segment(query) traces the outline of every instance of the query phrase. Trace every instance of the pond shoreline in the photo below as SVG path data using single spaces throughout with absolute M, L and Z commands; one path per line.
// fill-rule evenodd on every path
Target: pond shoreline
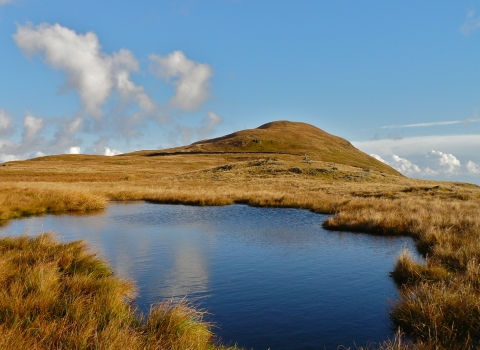
M 157 207 L 154 203 L 150 208 L 149 203 L 135 201 L 131 201 L 127 202 L 121 202 L 123 203 L 118 202 L 112 203 L 112 205 L 108 207 L 108 211 L 101 212 L 97 213 L 92 216 L 88 215 L 88 212 L 86 217 L 83 217 L 83 215 L 78 216 L 74 216 L 71 218 L 75 221 L 71 221 L 70 216 L 64 213 L 55 213 L 60 215 L 54 215 L 47 217 L 43 218 L 43 217 L 37 219 L 33 218 L 30 218 L 22 224 L 22 220 L 11 227 L 17 227 L 14 231 L 20 233 L 23 231 L 19 228 L 25 225 L 29 225 L 27 226 L 29 232 L 36 232 L 34 229 L 35 227 L 40 225 L 40 223 L 44 224 L 44 229 L 57 231 L 62 235 L 67 232 L 60 227 L 66 227 L 70 226 L 73 227 L 86 227 L 83 229 L 89 232 L 91 231 L 89 224 L 81 224 L 87 220 L 95 222 L 99 221 L 103 223 L 105 221 L 104 217 L 110 217 L 110 215 L 116 215 L 113 217 L 118 217 L 116 220 L 120 219 L 119 215 L 124 216 L 122 215 L 127 215 L 127 219 L 130 214 L 128 213 L 138 212 L 136 211 L 142 212 L 146 209 L 148 210 L 144 213 L 147 213 L 153 212 L 147 216 L 153 218 L 158 215 L 163 216 L 165 214 L 152 214 L 157 211 L 162 212 L 164 211 L 160 207 L 168 208 L 172 208 L 167 210 L 167 212 L 174 211 L 180 211 L 183 218 L 187 213 L 194 212 L 205 213 L 211 213 L 216 212 L 220 209 L 220 212 L 231 213 L 227 215 L 232 216 L 232 213 L 240 211 L 240 212 L 245 213 L 240 215 L 237 220 L 243 217 L 251 217 L 252 213 L 259 213 L 259 215 L 266 215 L 266 217 L 270 217 L 268 216 L 272 214 L 266 214 L 269 213 L 279 213 L 275 215 L 283 215 L 281 216 L 287 215 L 287 217 L 296 213 L 295 215 L 302 213 L 301 216 L 306 217 L 299 222 L 309 222 L 308 226 L 313 226 L 318 228 L 318 230 L 322 231 L 321 227 L 321 223 L 326 218 L 323 216 L 319 216 L 318 218 L 322 220 L 315 219 L 317 218 L 317 215 L 309 211 L 303 211 L 305 210 L 297 211 L 296 209 L 292 210 L 284 208 L 278 210 L 273 208 L 268 209 L 248 206 L 244 205 L 225 206 L 225 207 L 217 209 L 212 207 L 198 207 L 188 206 L 180 205 L 182 206 L 172 205 L 161 206 Z M 348 234 L 342 235 L 341 232 L 339 237 L 337 234 L 331 235 L 327 235 L 329 241 L 331 240 L 332 247 L 338 247 L 338 249 L 343 250 L 342 245 L 349 240 L 353 239 L 359 243 L 366 239 L 373 242 L 378 240 L 377 239 L 369 238 L 368 237 L 372 236 L 367 234 L 359 236 L 356 234 L 352 235 Z M 380 263 L 379 265 L 385 266 L 384 270 L 385 276 L 384 278 L 388 279 L 388 271 L 390 271 L 394 264 L 393 257 L 397 256 L 401 249 L 401 245 L 396 248 L 390 254 L 391 258 L 390 262 L 386 263 Z M 155 298 L 150 298 L 147 300 L 143 300 L 142 304 L 147 304 L 147 307 L 142 307 L 143 312 L 148 312 L 148 305 L 156 300 L 160 300 L 164 297 L 168 297 L 170 292 L 167 292 L 162 295 L 164 296 L 157 299 Z M 125 237 L 124 235 L 131 231 L 133 232 L 138 231 L 134 228 L 129 226 L 128 221 L 124 221 L 124 219 L 121 219 L 120 222 L 124 223 L 125 229 L 126 229 L 125 233 L 120 234 L 120 237 Z M 91 235 L 86 236 L 87 242 L 94 243 L 94 246 L 96 247 L 98 243 L 95 243 L 99 241 L 100 238 L 92 240 L 89 238 Z M 182 224 L 190 226 L 192 225 L 197 226 L 186 217 L 184 218 L 188 221 L 182 220 Z M 78 234 L 73 235 L 69 233 L 68 240 L 67 237 L 62 238 L 68 241 L 72 239 L 78 239 Z M 288 234 L 286 233 L 281 233 L 281 237 L 286 237 L 284 238 L 290 237 L 294 238 L 297 234 L 293 233 Z M 119 262 L 114 259 L 111 263 L 113 267 L 117 266 L 124 266 L 124 264 Z M 208 305 L 207 310 L 209 311 L 213 310 L 215 314 L 219 314 L 219 310 L 215 309 Z M 52 229 L 52 222 L 56 221 L 56 220 L 60 222 L 62 226 L 55 226 Z M 139 285 L 145 288 L 144 284 L 146 280 L 139 279 Z M 133 277 L 137 280 L 136 273 L 132 272 L 126 275 Z M 377 337 L 368 338 L 367 336 L 366 340 L 362 340 L 360 344 L 364 343 L 365 344 L 367 340 L 372 340 Z M 135 254 L 134 250 L 135 252 L 134 245 L 130 249 L 130 255 Z M 370 271 L 374 271 L 370 268 L 365 267 L 360 269 L 361 270 Z M 185 291 L 180 294 L 186 294 L 190 295 L 190 300 L 193 295 L 189 292 Z M 342 239 L 343 243 L 336 243 L 337 237 Z M 295 247 L 289 248 L 285 247 L 286 251 L 294 252 L 291 249 Z M 104 256 L 110 260 L 111 260 L 111 252 L 110 255 L 105 256 L 103 253 L 102 256 Z M 225 339 L 231 339 L 226 335 L 221 335 Z M 105 243 L 107 238 L 102 238 L 101 241 Z M 361 275 L 354 273 L 355 276 L 359 276 L 356 279 L 360 278 Z M 150 256 L 150 254 L 141 254 L 146 257 Z M 303 231 L 300 227 L 296 225 L 300 231 L 299 233 Z M 380 239 L 377 244 L 383 245 Z M 231 248 L 222 249 L 228 252 Z M 243 231 L 248 230 L 248 228 L 244 226 Z M 147 245 L 153 247 L 153 243 L 150 243 Z M 235 245 L 237 250 L 239 247 L 238 243 Z M 104 247 L 99 252 L 105 252 Z M 316 253 L 322 256 L 326 253 Z M 355 270 L 347 269 L 350 270 L 349 275 Z M 237 340 L 241 345 L 242 343 L 239 338 Z M 211 219 L 202 219 L 210 222 Z M 368 284 L 379 284 L 377 283 L 371 282 Z M 125 270 L 121 270 L 124 271 L 121 275 L 125 275 Z M 217 317 L 214 317 L 213 320 L 217 321 Z M 339 343 L 334 343 L 336 348 Z M 137 235 L 141 232 L 137 232 L 135 236 L 139 236 Z M 275 265 L 277 271 L 278 269 L 278 265 Z M 253 348 L 264 348 L 260 347 L 256 346 Z M 212 253 L 209 253 L 208 256 L 212 256 Z M 316 272 L 315 275 L 319 275 L 319 272 Z M 165 277 L 162 277 L 161 280 L 165 280 Z M 295 292 L 296 295 L 299 295 L 299 292 Z M 305 270 L 305 268 L 300 268 L 300 270 Z M 278 302 L 280 306 L 283 302 Z M 99 226 L 98 224 L 93 226 L 95 227 Z M 339 270 L 336 272 L 342 274 Z M 300 239 L 304 234 L 299 236 Z M 270 221 L 270 225 L 274 224 Z M 118 254 L 122 254 L 120 250 Z M 324 263 L 320 263 L 320 265 L 324 265 Z M 357 263 L 357 267 L 361 267 Z M 166 277 L 167 281 L 170 277 Z M 351 314 L 349 318 L 353 318 Z M 383 317 L 386 317 L 386 312 Z M 221 321 L 222 324 L 226 321 Z M 199 222 L 198 224 L 204 225 Z M 262 210 L 268 210 L 265 212 Z M 144 217 L 144 214 L 140 217 Z M 28 222 L 32 222 L 30 225 Z M 347 238 L 351 236 L 353 238 Z M 366 238 L 360 238 L 364 236 Z M 133 241 L 129 244 L 131 244 L 135 241 Z M 146 260 L 143 257 L 142 260 Z M 162 262 L 160 265 L 164 265 Z M 273 348 L 277 348 L 275 345 Z M 259 265 L 258 261 L 256 264 Z M 369 294 L 374 295 L 370 292 Z M 340 288 L 339 286 L 335 288 Z M 358 317 L 353 317 L 355 319 Z M 197 244 L 194 244 L 195 247 Z M 235 276 L 237 273 L 234 273 Z M 162 226 L 161 222 L 159 222 Z M 33 223 L 37 223 L 36 225 Z M 10 229 L 10 231 L 14 228 Z M 140 235 L 138 239 L 140 239 Z M 272 244 L 268 244 L 269 246 Z M 389 284 L 392 282 L 388 282 Z M 226 215 L 228 214 L 221 214 Z M 98 227 L 97 230 L 100 228 Z M 206 303 L 209 305 L 211 304 Z M 71 224 L 68 223 L 71 222 Z M 359 237 L 357 238 L 353 237 Z M 287 241 L 284 242 L 287 243 Z M 346 343 L 343 344 L 346 345 Z M 133 216 L 132 219 L 133 221 Z M 204 222 L 206 221 L 201 221 Z M 303 225 L 305 224 L 300 224 Z M 321 238 L 316 238 L 319 239 Z M 139 263 L 134 263 L 137 264 Z M 388 297 L 391 298 L 393 297 Z M 238 319 L 238 314 L 237 317 Z

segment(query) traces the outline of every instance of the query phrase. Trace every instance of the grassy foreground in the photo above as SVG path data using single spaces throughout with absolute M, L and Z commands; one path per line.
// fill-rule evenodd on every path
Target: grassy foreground
M 405 345 L 401 340 L 382 345 L 382 349 L 474 349 L 480 347 L 480 190 L 476 185 L 459 183 L 416 180 L 379 171 L 312 159 L 305 160 L 303 156 L 287 155 L 225 153 L 213 154 L 129 155 L 114 157 L 64 155 L 10 163 L 0 169 L 0 218 L 6 220 L 20 216 L 67 210 L 92 210 L 104 208 L 111 200 L 145 200 L 161 203 L 180 203 L 196 205 L 220 205 L 243 203 L 256 206 L 302 208 L 335 215 L 323 224 L 325 228 L 383 235 L 407 235 L 416 239 L 418 250 L 428 258 L 425 266 L 415 263 L 406 252 L 400 256 L 392 274 L 399 287 L 401 298 L 392 308 L 391 318 L 403 333 L 415 340 L 415 344 Z M 4 321 L 4 332 L 20 332 L 21 328 L 6 328 Z M 126 321 L 121 324 L 126 333 L 133 332 Z
M 135 294 L 133 283 L 115 276 L 107 265 L 93 254 L 89 253 L 84 243 L 80 241 L 65 244 L 59 243 L 53 239 L 52 235 L 47 233 L 34 238 L 24 236 L 4 238 L 0 240 L 0 349 L 173 349 L 177 350 L 198 349 L 229 349 L 213 345 L 213 336 L 210 325 L 202 319 L 203 313 L 183 302 L 177 304 L 167 301 L 154 306 L 147 317 L 138 317 L 130 303 Z

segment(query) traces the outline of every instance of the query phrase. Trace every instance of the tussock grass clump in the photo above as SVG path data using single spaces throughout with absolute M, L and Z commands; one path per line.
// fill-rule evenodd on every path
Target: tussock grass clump
M 430 344 L 432 349 L 478 349 L 480 345 L 480 296 L 478 289 L 458 280 L 454 279 L 446 282 L 421 282 L 411 287 L 401 289 L 401 299 L 394 308 L 391 315 L 397 325 L 411 335 L 425 343 Z
M 409 251 L 405 248 L 398 258 L 394 269 L 390 275 L 398 285 L 410 285 L 422 282 L 436 282 L 448 279 L 449 275 L 448 271 L 444 268 L 440 266 L 432 264 L 430 260 L 427 259 L 426 264 L 419 263 L 414 261 Z
M 115 276 L 107 265 L 94 254 L 90 253 L 82 241 L 67 243 L 58 243 L 50 232 L 32 238 L 25 236 L 4 238 L 0 240 L 0 349 L 183 349 L 215 349 L 211 325 L 202 319 L 203 313 L 184 302 L 177 304 L 170 302 L 161 303 L 154 308 L 146 319 L 137 316 L 131 302 L 135 295 L 135 288 L 132 282 Z
M 50 232 L 34 238 L 23 236 L 14 238 L 8 237 L 0 240 L 0 322 L 0 342 L 11 348 L 23 349 L 98 348 L 111 349 L 125 347 L 134 349 L 140 344 L 139 337 L 132 326 L 135 322 L 134 315 L 128 301 L 134 297 L 135 290 L 132 283 L 114 276 L 109 267 L 103 262 L 87 251 L 82 241 L 65 244 L 57 243 Z
M 152 307 L 144 327 L 146 339 L 146 343 L 154 348 L 178 350 L 191 349 L 211 349 L 211 344 L 213 336 L 210 324 L 203 320 L 204 312 L 196 309 L 190 304 L 183 300 L 178 303 L 171 299 L 160 303 Z

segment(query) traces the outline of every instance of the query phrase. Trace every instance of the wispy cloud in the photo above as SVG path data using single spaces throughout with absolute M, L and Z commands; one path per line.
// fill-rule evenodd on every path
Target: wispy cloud
M 61 118 L 52 118 L 34 117 L 30 112 L 23 119 L 21 130 L 17 130 L 17 134 L 21 134 L 21 138 L 17 143 L 10 140 L 0 139 L 0 160 L 22 159 L 46 155 L 47 154 L 70 153 L 79 153 L 82 140 L 77 137 L 77 133 L 80 131 L 83 119 L 79 118 L 72 119 L 67 117 Z M 45 129 L 49 129 L 49 131 L 53 131 L 53 137 L 46 138 Z M 11 125 L 7 124 L 8 128 Z
M 466 20 L 460 28 L 460 30 L 464 35 L 468 35 L 472 32 L 480 28 L 480 17 L 475 17 L 475 11 L 471 10 L 469 11 L 468 11 Z
M 465 124 L 477 122 L 480 122 L 480 118 L 470 118 L 468 119 L 463 120 L 447 121 L 439 122 L 417 123 L 413 124 L 395 125 L 382 126 L 381 129 L 386 129 L 405 128 L 425 127 L 436 126 L 446 125 L 461 124 Z
M 170 133 L 169 137 L 169 141 L 173 144 L 190 144 L 194 140 L 203 140 L 208 138 L 215 134 L 218 126 L 219 126 L 224 122 L 224 118 L 212 111 L 208 111 L 207 116 L 200 121 L 200 125 L 196 127 L 182 126 L 178 125 L 175 130 L 176 131 Z
M 0 6 L 5 5 L 5 4 L 13 2 L 15 0 L 0 0 Z
M 11 118 L 5 111 L 1 110 L 0 111 L 0 136 L 10 135 L 13 130 L 13 128 Z
M 471 161 L 469 161 L 466 166 L 469 173 L 472 174 L 480 174 L 480 165 L 477 164 Z

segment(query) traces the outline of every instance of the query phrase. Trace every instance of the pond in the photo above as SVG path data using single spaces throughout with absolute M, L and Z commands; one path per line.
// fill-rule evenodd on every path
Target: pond
M 52 215 L 15 220 L 0 228 L 1 236 L 25 233 L 33 235 L 46 231 L 56 231 L 60 239 L 65 241 L 86 239 L 94 250 L 106 258 L 117 273 L 135 280 L 140 292 L 135 304 L 146 313 L 153 302 L 172 297 L 185 297 L 209 312 L 208 319 L 216 323 L 215 333 L 226 343 L 237 343 L 245 348 L 258 350 L 307 349 L 337 349 L 337 345 L 360 346 L 390 338 L 393 333 L 388 315 L 392 300 L 397 299 L 397 289 L 389 276 L 398 255 L 405 245 L 413 252 L 414 244 L 410 238 L 392 238 L 326 231 L 320 225 L 328 217 L 304 210 L 292 209 L 258 208 L 241 205 L 218 207 L 200 207 L 143 203 L 136 204 L 111 204 L 106 211 L 89 215 Z

